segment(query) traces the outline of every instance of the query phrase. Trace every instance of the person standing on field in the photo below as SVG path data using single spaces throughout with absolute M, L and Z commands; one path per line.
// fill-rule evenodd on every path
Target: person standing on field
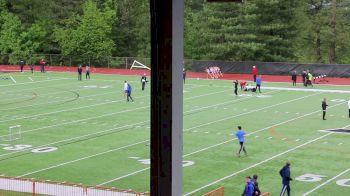
M 327 106 L 328 106 L 326 102 L 326 98 L 324 98 L 324 100 L 322 102 L 323 118 L 323 120 L 327 120 L 325 118 Z
M 32 63 L 28 66 L 30 66 L 31 73 L 33 74 L 34 70 L 34 65 L 35 67 L 34 63 Z
M 348 102 L 348 106 L 349 116 L 350 119 L 350 99 Z
M 260 74 L 256 79 L 256 92 L 257 92 L 259 88 L 259 93 L 261 93 L 261 90 L 262 78 Z
M 302 73 L 302 81 L 305 88 L 307 85 L 306 81 L 307 75 L 306 71 L 304 70 Z
M 295 70 L 292 74 L 292 78 L 293 86 L 296 86 L 297 77 L 297 73 Z
M 131 98 L 132 89 L 131 85 L 128 83 L 127 84 L 127 101 L 128 103 L 130 98 L 133 103 L 134 101 L 132 97 Z
M 44 58 L 41 58 L 39 64 L 40 64 L 41 72 L 42 73 L 46 72 L 45 71 L 45 66 L 46 62 L 45 62 Z
M 185 85 L 186 77 L 186 70 L 187 69 L 183 68 L 183 82 Z
M 236 81 L 233 81 L 234 85 L 234 93 L 237 97 L 238 93 L 238 82 L 239 84 L 238 80 L 234 80 Z
M 279 171 L 280 175 L 282 178 L 282 182 L 283 186 L 281 191 L 280 196 L 284 196 L 285 192 L 287 191 L 288 196 L 290 196 L 290 190 L 291 192 L 290 185 L 290 181 L 292 181 L 291 175 L 290 168 L 291 163 L 288 161 L 284 167 Z
M 236 136 L 238 139 L 240 145 L 240 149 L 237 155 L 240 156 L 241 150 L 242 152 L 242 149 L 245 154 L 246 156 L 247 154 L 244 144 L 245 140 L 245 133 L 241 126 L 238 126 L 238 131 L 236 132 Z
M 20 72 L 23 73 L 23 69 L 25 64 L 25 61 L 24 60 L 20 60 L 19 64 L 20 66 Z
M 256 82 L 256 78 L 258 74 L 258 70 L 256 66 L 253 66 L 252 71 L 254 82 Z
M 82 73 L 83 69 L 81 65 L 79 65 L 77 72 L 78 70 L 78 80 L 81 81 L 82 79 Z
M 86 65 L 86 80 L 89 79 L 90 79 L 90 66 L 88 65 Z
M 145 72 L 141 78 L 142 90 L 143 91 L 144 91 L 146 83 L 147 83 L 147 78 Z
M 252 181 L 250 176 L 247 176 L 246 178 L 246 182 L 244 190 L 242 194 L 242 196 L 253 196 L 254 190 L 254 183 Z

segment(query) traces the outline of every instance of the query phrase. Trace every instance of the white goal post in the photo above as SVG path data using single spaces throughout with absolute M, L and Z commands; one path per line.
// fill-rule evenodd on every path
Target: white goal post
M 4 141 L 13 141 L 19 139 L 21 139 L 21 125 L 16 125 L 14 126 L 10 126 L 8 129 L 8 134 L 6 135 L 1 136 L 1 139 Z
M 130 69 L 130 70 L 134 68 L 138 68 L 151 70 L 151 68 L 150 68 L 136 60 L 134 60 L 134 61 Z

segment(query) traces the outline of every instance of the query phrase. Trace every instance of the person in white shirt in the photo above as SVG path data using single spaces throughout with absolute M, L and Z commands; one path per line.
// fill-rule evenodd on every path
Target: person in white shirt
M 350 101 L 349 99 L 348 104 L 349 116 L 350 119 Z
M 127 96 L 128 90 L 128 84 L 126 80 L 124 82 L 124 97 Z

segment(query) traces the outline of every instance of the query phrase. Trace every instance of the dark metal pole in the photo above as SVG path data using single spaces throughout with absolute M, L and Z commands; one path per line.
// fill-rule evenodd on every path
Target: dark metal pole
M 183 0 L 150 0 L 151 18 L 151 76 L 152 80 L 151 89 L 151 196 L 182 196 L 182 103 L 183 86 L 182 81 L 183 53 L 183 15 L 184 11 L 183 4 Z

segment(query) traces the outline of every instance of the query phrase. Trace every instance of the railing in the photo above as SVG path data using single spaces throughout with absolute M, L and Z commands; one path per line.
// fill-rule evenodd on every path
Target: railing
M 103 187 L 97 186 L 86 186 L 81 184 L 77 184 L 66 182 L 61 182 L 45 180 L 38 180 L 23 178 L 0 176 L 0 194 L 13 195 L 14 192 L 19 193 L 27 193 L 33 196 L 38 195 L 67 196 L 145 196 L 150 194 L 148 192 L 144 193 L 137 192 L 133 190 L 129 189 L 127 190 L 123 189 Z

